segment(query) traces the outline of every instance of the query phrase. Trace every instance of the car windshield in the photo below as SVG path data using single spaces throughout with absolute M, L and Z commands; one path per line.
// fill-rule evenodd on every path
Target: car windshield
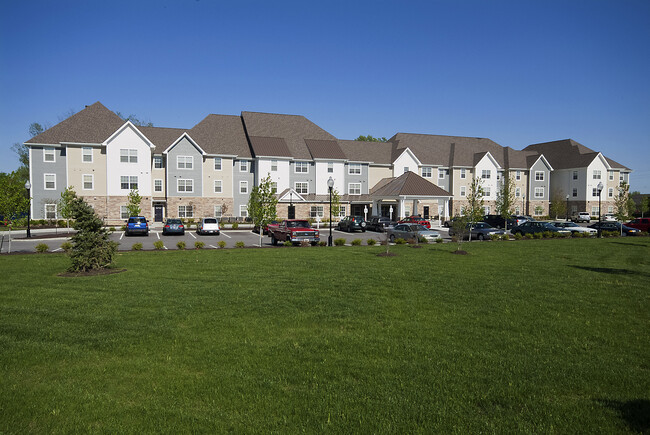
M 478 223 L 476 223 L 473 228 L 482 229 L 492 228 L 492 226 L 486 223 L 482 222 Z
M 566 222 L 568 223 L 559 223 L 558 227 L 559 226 L 566 227 L 578 227 L 580 226 L 575 223 L 571 222 Z
M 129 219 L 129 223 L 146 223 L 146 219 L 143 217 L 132 217 Z
M 205 220 L 204 218 L 204 223 L 207 224 L 216 224 L 217 222 L 218 221 L 214 218 L 206 218 Z
M 167 224 L 180 224 L 182 223 L 180 219 L 168 219 L 167 222 Z
M 420 232 L 429 231 L 427 228 L 422 225 L 418 224 L 411 224 L 410 227 L 411 231 L 415 231 Z
M 309 225 L 307 221 L 291 221 L 287 222 L 287 227 L 292 228 L 298 228 L 309 227 Z

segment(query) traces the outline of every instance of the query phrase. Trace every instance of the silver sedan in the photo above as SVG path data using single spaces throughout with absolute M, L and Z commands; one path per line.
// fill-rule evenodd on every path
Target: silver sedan
M 401 238 L 406 240 L 413 239 L 417 237 L 424 237 L 428 242 L 433 242 L 441 236 L 438 232 L 428 229 L 421 224 L 406 223 L 404 224 L 399 224 L 393 227 L 387 227 L 387 234 L 390 241 L 394 243 L 396 239 Z

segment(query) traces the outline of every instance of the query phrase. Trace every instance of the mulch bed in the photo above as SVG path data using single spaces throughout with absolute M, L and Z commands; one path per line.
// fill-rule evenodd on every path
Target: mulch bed
M 108 268 L 106 269 L 94 269 L 89 271 L 83 272 L 67 272 L 58 274 L 58 276 L 65 277 L 78 277 L 99 276 L 108 275 L 120 273 L 125 271 L 128 269 L 114 269 Z
M 67 238 L 71 237 L 76 233 L 72 232 L 68 233 L 69 232 L 63 232 L 65 233 L 51 234 L 32 234 L 31 238 L 23 237 L 25 236 L 19 237 L 13 237 L 13 234 L 12 236 L 12 240 L 35 240 L 46 239 L 63 238 L 63 237 Z

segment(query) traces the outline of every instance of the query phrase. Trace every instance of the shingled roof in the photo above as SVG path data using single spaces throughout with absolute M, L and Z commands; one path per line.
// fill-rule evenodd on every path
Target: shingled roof
M 556 141 L 534 144 L 527 146 L 523 151 L 534 151 L 544 155 L 554 169 L 565 169 L 583 167 L 587 166 L 597 157 L 599 153 L 571 139 L 565 139 Z M 612 160 L 604 157 L 613 168 L 629 170 L 630 169 Z
M 137 126 L 138 129 L 155 145 L 157 150 L 161 152 L 166 149 L 184 133 L 186 129 L 160 127 L 142 126 Z
M 305 142 L 313 159 L 332 159 L 345 160 L 346 156 L 339 145 L 338 141 L 334 140 L 305 139 Z
M 96 102 L 40 134 L 25 142 L 27 144 L 58 144 L 62 142 L 99 144 L 104 142 L 107 139 L 125 123 L 120 117 L 108 109 L 99 102 Z
M 251 158 L 252 156 L 240 116 L 210 114 L 187 132 L 190 136 L 207 154 L 222 155 L 233 155 L 246 158 Z
M 310 160 L 312 156 L 304 139 L 315 139 L 336 141 L 335 137 L 312 122 L 303 116 L 297 115 L 272 114 L 268 113 L 251 112 L 242 112 L 242 117 L 249 137 L 283 138 L 290 152 L 290 156 L 294 158 Z
M 339 140 L 338 143 L 348 160 L 363 162 L 370 162 L 378 164 L 390 164 L 393 162 L 392 155 L 393 144 L 389 142 L 374 142 L 350 140 Z
M 249 139 L 255 157 L 262 156 L 291 157 L 291 153 L 284 139 L 282 138 L 268 137 L 250 136 Z
M 378 189 L 372 191 L 372 196 L 379 197 L 414 196 L 422 196 L 451 197 L 450 193 L 410 171 L 408 171 L 399 177 L 395 178 L 388 182 L 380 181 L 383 185 Z

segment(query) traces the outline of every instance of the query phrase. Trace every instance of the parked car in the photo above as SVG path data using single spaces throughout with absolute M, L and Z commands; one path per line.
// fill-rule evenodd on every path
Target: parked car
M 505 227 L 506 221 L 507 221 L 507 227 L 510 228 L 514 226 L 518 225 L 522 223 L 527 220 L 522 216 L 512 216 L 506 220 L 501 215 L 487 215 L 483 217 L 483 222 L 488 224 L 493 227 L 500 229 Z
M 451 228 L 455 222 L 461 218 L 462 217 L 457 216 L 443 222 L 443 226 L 447 228 Z
M 580 213 L 573 214 L 571 218 L 571 221 L 576 222 L 590 222 L 591 218 L 590 214 L 587 212 L 578 212 Z
M 421 218 L 423 217 L 412 215 L 414 216 L 409 216 L 402 219 L 402 220 L 398 221 L 398 224 L 405 223 L 413 223 L 422 225 L 426 227 L 426 228 L 430 228 L 431 226 L 430 222 L 428 220 Z
M 315 246 L 320 240 L 320 231 L 312 228 L 310 224 L 307 220 L 292 219 L 288 219 L 280 222 L 278 225 L 269 227 L 269 235 L 271 238 L 271 244 L 276 245 L 280 242 L 285 242 L 289 241 L 293 244 L 298 244 L 304 242 L 308 242 Z
M 511 232 L 513 235 L 518 234 L 524 235 L 525 234 L 532 234 L 539 233 L 547 231 L 553 232 L 557 232 L 565 234 L 569 234 L 571 230 L 565 229 L 561 229 L 555 226 L 548 222 L 538 221 L 527 221 L 520 225 L 516 226 L 511 229 Z
M 217 218 L 204 218 L 198 223 L 196 233 L 202 235 L 209 234 L 213 234 L 220 235 L 220 227 Z
M 489 239 L 493 234 L 500 235 L 504 235 L 506 231 L 499 229 L 495 228 L 489 224 L 484 222 L 478 222 L 471 225 L 471 238 L 480 240 Z M 470 225 L 469 222 L 466 226 L 466 234 L 463 235 L 463 238 L 469 238 L 469 232 Z M 456 233 L 453 227 L 449 231 L 449 236 L 455 236 Z
M 629 227 L 618 222 L 597 222 L 588 226 L 597 230 L 600 228 L 601 231 L 611 231 L 621 233 L 621 225 L 622 227 L 622 234 L 627 236 L 640 234 L 642 231 L 636 228 Z
M 625 226 L 638 229 L 642 231 L 646 231 L 646 232 L 650 231 L 650 218 L 636 218 L 629 222 L 624 224 Z
M 362 216 L 346 216 L 339 222 L 337 226 L 338 230 L 350 232 L 358 230 L 365 232 L 366 230 L 367 224 Z
M 406 240 L 413 239 L 417 237 L 423 237 L 432 242 L 441 237 L 439 233 L 429 229 L 420 224 L 408 223 L 403 223 L 388 228 L 387 233 L 389 240 L 394 243 L 395 239 L 401 238 Z
M 598 232 L 595 229 L 581 226 L 573 222 L 557 221 L 559 222 L 552 222 L 552 225 L 558 228 L 569 230 L 572 234 L 577 233 L 588 233 L 594 235 Z
M 613 214 L 609 213 L 604 215 L 602 220 L 605 222 L 616 222 L 617 220 L 616 216 Z
M 133 216 L 128 219 L 125 231 L 125 236 L 130 236 L 135 234 L 139 234 L 143 235 L 148 236 L 149 230 L 148 222 L 145 217 L 141 216 Z
M 373 216 L 367 223 L 366 229 L 379 232 L 385 232 L 388 227 L 396 225 L 396 223 L 392 221 L 387 217 L 381 217 Z
M 275 220 L 272 220 L 272 221 L 265 225 L 263 229 L 263 235 L 267 235 L 269 232 L 269 226 L 277 227 L 279 225 L 279 221 Z M 257 225 L 255 225 L 252 231 L 255 233 L 259 233 L 259 226 Z
M 162 232 L 163 235 L 175 234 L 179 234 L 183 235 L 185 232 L 185 228 L 183 224 L 181 219 L 174 218 L 170 218 L 165 221 Z

